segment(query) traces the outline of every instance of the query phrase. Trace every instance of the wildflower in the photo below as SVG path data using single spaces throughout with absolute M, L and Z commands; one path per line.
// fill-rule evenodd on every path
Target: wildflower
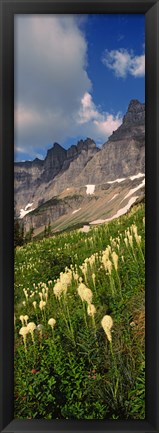
M 29 318 L 26 314 L 24 317 L 25 324 L 27 325 L 27 322 Z
M 54 318 L 50 318 L 48 321 L 48 323 L 52 328 L 53 329 L 56 323 L 56 320 Z
M 92 304 L 88 304 L 87 311 L 88 315 L 90 316 L 94 316 L 95 312 L 96 314 L 96 309 L 94 305 Z
M 86 287 L 85 291 L 84 289 L 83 297 L 85 301 L 89 304 L 93 303 L 92 302 L 93 293 L 92 292 L 89 288 Z
M 32 369 L 31 372 L 32 374 L 36 374 L 37 372 L 37 370 L 36 369 Z
M 117 272 L 118 266 L 118 256 L 115 251 L 112 253 L 112 257 L 115 269 Z
M 24 316 L 22 315 L 18 318 L 21 320 L 22 324 L 23 328 L 24 326 Z
M 67 285 L 62 284 L 59 282 L 57 282 L 54 287 L 53 290 L 54 294 L 56 298 L 60 299 L 60 298 L 62 294 L 66 294 L 67 290 Z
M 45 307 L 46 303 L 45 301 L 41 300 L 39 304 L 39 307 L 41 310 Z
M 29 331 L 28 332 L 28 327 L 26 326 L 22 326 L 19 332 L 20 335 L 22 335 L 25 348 L 25 351 L 27 351 L 26 344 L 26 335 L 27 335 Z
M 25 307 L 26 303 L 24 300 L 22 303 Z
M 108 259 L 105 265 L 106 265 L 106 270 L 108 270 L 108 273 L 111 274 L 112 268 L 112 262 L 109 260 Z
M 32 304 L 33 304 L 34 309 L 36 309 L 36 306 L 37 302 L 35 301 L 34 300 Z
M 139 235 L 135 236 L 136 241 L 139 246 L 141 242 L 141 237 L 142 236 Z
M 131 248 L 133 245 L 133 240 L 132 235 L 129 235 L 128 237 Z
M 128 246 L 128 238 L 126 238 L 128 237 L 124 238 L 124 241 L 127 248 Z
M 113 321 L 111 317 L 112 316 L 106 315 L 105 315 L 102 320 L 101 323 L 102 326 L 107 337 L 110 343 L 112 341 L 111 330 L 111 329 L 113 325 Z
M 83 302 L 84 300 L 84 291 L 86 288 L 85 284 L 84 283 L 80 283 L 79 287 L 77 288 L 78 294 L 80 297 Z
M 31 334 L 32 340 L 34 343 L 34 336 L 33 332 L 36 328 L 36 326 L 34 322 L 29 322 L 27 326 L 28 330 Z

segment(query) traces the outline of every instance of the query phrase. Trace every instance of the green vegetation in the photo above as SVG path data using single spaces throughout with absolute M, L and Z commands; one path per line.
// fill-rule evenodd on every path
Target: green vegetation
M 17 247 L 15 251 L 15 412 L 14 418 L 77 419 L 145 419 L 145 373 L 144 321 L 145 281 L 144 248 L 145 231 L 144 222 L 144 205 L 140 204 L 133 207 L 128 214 L 110 222 L 93 228 L 87 233 L 75 230 Z

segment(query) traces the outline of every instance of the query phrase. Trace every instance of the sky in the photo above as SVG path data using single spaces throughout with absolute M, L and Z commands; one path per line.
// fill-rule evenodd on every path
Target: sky
M 66 149 L 81 139 L 92 138 L 99 147 L 106 142 L 113 131 L 119 127 L 131 99 L 137 99 L 141 102 L 145 102 L 145 16 L 141 14 L 103 14 L 81 15 L 17 15 L 15 17 L 14 52 L 14 146 L 15 161 L 32 160 L 36 158 L 44 159 L 48 149 L 52 147 L 54 142 L 58 142 Z

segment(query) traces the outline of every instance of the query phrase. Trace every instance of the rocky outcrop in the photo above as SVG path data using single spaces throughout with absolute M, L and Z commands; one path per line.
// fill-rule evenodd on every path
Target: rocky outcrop
M 15 163 L 14 170 L 14 184 L 15 202 L 16 214 L 19 215 L 21 209 L 25 209 L 28 203 L 34 203 L 34 207 L 37 207 L 41 202 L 41 200 L 46 201 L 59 192 L 65 187 L 65 182 L 68 186 L 72 181 L 75 174 L 78 175 L 87 163 L 99 150 L 93 140 L 88 138 L 85 140 L 80 140 L 77 145 L 73 145 L 67 150 L 63 149 L 58 143 L 54 143 L 53 147 L 48 150 L 46 157 L 43 161 L 37 158 L 33 161 L 19 162 Z M 53 179 L 57 179 L 62 175 L 61 181 L 56 183 Z

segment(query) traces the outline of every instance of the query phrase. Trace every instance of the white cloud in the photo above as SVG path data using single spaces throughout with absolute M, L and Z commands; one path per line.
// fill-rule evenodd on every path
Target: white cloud
M 87 42 L 84 33 L 79 29 L 77 16 L 73 15 L 17 15 L 15 18 L 15 77 L 15 154 L 24 152 L 30 157 L 35 157 L 42 154 L 47 151 L 48 145 L 55 141 L 61 144 L 70 137 L 85 137 L 89 136 L 99 143 L 105 142 L 110 134 L 121 124 L 121 114 L 117 114 L 103 113 L 95 104 L 91 95 L 92 84 L 86 70 L 87 66 Z
M 120 112 L 115 115 L 110 114 L 101 112 L 95 105 L 92 98 L 91 93 L 90 95 L 87 91 L 83 97 L 81 101 L 81 108 L 79 112 L 78 120 L 79 124 L 83 125 L 84 127 L 89 129 L 92 130 L 93 134 L 93 138 L 94 138 L 99 141 L 106 141 L 107 139 L 112 133 L 114 131 L 120 126 L 122 122 L 122 117 Z
M 145 73 L 145 56 L 144 54 L 137 56 L 138 55 L 135 56 L 133 50 L 129 51 L 123 48 L 122 48 L 118 50 L 105 50 L 102 60 L 103 64 L 108 68 L 112 70 L 117 77 L 121 77 L 124 78 L 129 74 L 135 77 L 143 77 Z
M 70 134 L 70 127 L 73 122 L 75 113 L 79 111 L 81 100 L 85 92 L 91 90 L 91 82 L 86 72 L 87 56 L 87 44 L 84 36 L 78 27 L 76 17 L 72 15 L 30 15 L 17 15 L 15 19 L 15 140 L 16 146 L 24 148 L 28 152 L 32 152 L 32 148 L 41 147 L 46 143 L 61 140 Z

